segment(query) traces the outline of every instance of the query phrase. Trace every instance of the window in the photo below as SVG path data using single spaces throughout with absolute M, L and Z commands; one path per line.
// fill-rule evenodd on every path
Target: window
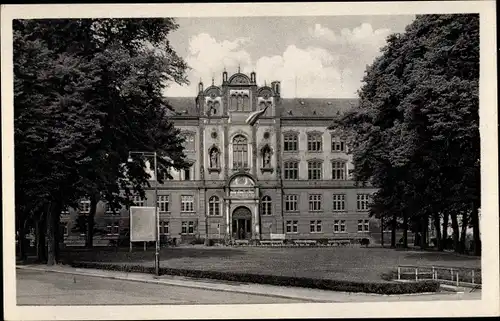
M 141 206 L 139 207 L 145 206 L 144 201 L 139 195 L 134 195 L 132 199 L 134 206 Z
M 320 133 L 311 133 L 309 134 L 308 135 L 308 149 L 306 149 L 310 152 L 318 152 L 322 151 L 322 137 Z
M 192 166 L 183 170 L 184 174 L 184 180 L 186 180 L 187 181 L 192 180 L 191 174 L 192 170 Z
M 120 211 L 116 209 L 114 211 L 112 208 L 110 204 L 108 203 L 106 203 L 105 208 L 106 214 L 115 215 L 120 215 Z
M 313 233 L 321 233 L 322 231 L 322 221 L 320 220 L 314 220 L 310 221 L 310 232 Z
M 184 140 L 184 145 L 185 151 L 189 151 L 190 152 L 195 151 L 195 136 L 194 134 L 186 133 L 188 134 L 184 134 L 185 142 Z
M 209 215 L 211 216 L 215 216 L 220 215 L 220 202 L 219 197 L 215 196 L 211 196 L 209 200 Z
M 169 233 L 169 221 L 161 221 L 160 224 L 160 235 L 168 235 Z
M 310 194 L 309 197 L 309 211 L 321 211 L 322 194 Z
M 345 180 L 346 178 L 346 162 L 344 161 L 336 161 L 332 162 L 332 179 L 335 180 Z
M 287 180 L 294 180 L 298 179 L 298 167 L 299 163 L 296 161 L 289 161 L 284 163 L 284 179 Z
M 345 220 L 335 220 L 334 223 L 334 233 L 345 232 L 346 232 L 346 229 Z
M 262 205 L 261 203 L 262 209 L 262 215 L 271 215 L 272 213 L 272 202 L 270 196 L 267 196 L 267 195 L 262 198 Z
M 69 215 L 69 209 L 68 207 L 64 207 L 61 211 L 61 215 Z
M 345 209 L 345 195 L 343 194 L 333 194 L 333 211 L 344 211 Z
M 293 212 L 298 211 L 298 195 L 286 195 L 285 198 L 285 211 L 289 212 Z
M 107 235 L 119 235 L 119 223 L 118 221 L 114 221 L 112 222 L 108 222 L 107 227 Z
M 367 211 L 368 209 L 370 195 L 368 194 L 358 194 L 357 197 L 357 210 L 360 211 Z
M 194 221 L 182 221 L 181 226 L 181 234 L 194 234 Z
M 60 233 L 64 236 L 68 236 L 69 234 L 68 223 L 60 223 Z
M 365 219 L 367 220 L 358 220 L 358 232 L 369 232 L 369 220 Z
M 340 140 L 339 138 L 333 137 L 332 138 L 332 146 L 331 148 L 332 152 L 345 152 L 345 145 L 344 141 Z
M 293 133 L 288 133 L 284 135 L 284 151 L 297 151 L 298 149 L 298 135 Z
M 308 179 L 311 180 L 320 180 L 322 177 L 322 163 L 319 161 L 312 161 L 308 162 Z
M 193 212 L 194 210 L 194 197 L 191 195 L 182 195 L 181 198 L 181 212 Z
M 298 233 L 298 221 L 296 220 L 292 221 L 286 221 L 286 233 Z
M 82 200 L 81 199 L 79 209 L 80 207 L 80 213 L 89 213 L 90 211 L 90 200 Z
M 159 195 L 158 198 L 158 203 L 157 205 L 160 213 L 170 212 L 169 211 L 169 195 Z
M 241 135 L 237 135 L 233 140 L 233 168 L 248 168 L 248 143 L 247 139 L 243 136 Z

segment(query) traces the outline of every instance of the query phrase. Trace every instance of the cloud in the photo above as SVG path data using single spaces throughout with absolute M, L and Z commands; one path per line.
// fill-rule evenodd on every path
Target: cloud
M 250 41 L 245 38 L 239 38 L 232 41 L 228 40 L 218 41 L 213 37 L 206 33 L 201 33 L 192 37 L 189 42 L 189 48 L 188 55 L 185 60 L 191 69 L 188 73 L 188 78 L 191 83 L 189 86 L 185 85 L 181 86 L 176 84 L 171 85 L 166 91 L 166 96 L 196 96 L 198 83 L 201 78 L 206 86 L 211 84 L 212 77 L 215 77 L 215 82 L 220 84 L 222 71 L 226 68 L 230 72 L 235 72 L 240 64 L 243 72 L 243 66 L 251 66 L 251 58 L 249 53 L 242 48 Z
M 249 43 L 249 39 L 241 38 L 230 40 L 218 40 L 206 33 L 202 33 L 192 37 L 189 42 L 189 48 L 186 60 L 188 64 L 192 69 L 188 74 L 189 80 L 193 83 L 189 86 L 182 86 L 174 85 L 165 92 L 168 96 L 196 96 L 199 78 L 203 79 L 205 86 L 210 85 L 211 78 L 215 75 L 215 83 L 220 85 L 222 72 L 225 66 L 229 74 L 236 72 L 240 64 L 242 72 L 248 74 L 252 71 L 256 72 L 258 85 L 277 80 L 282 82 L 282 97 L 300 97 L 345 98 L 356 97 L 356 91 L 360 88 L 366 65 L 371 64 L 376 56 L 380 54 L 380 49 L 385 43 L 386 37 L 392 32 L 388 29 L 374 29 L 369 23 L 364 23 L 352 29 L 343 28 L 338 33 L 317 23 L 308 29 L 310 36 L 317 42 L 313 45 L 305 47 L 297 44 L 286 47 L 282 54 L 271 56 L 262 56 L 253 61 L 251 56 L 244 47 Z

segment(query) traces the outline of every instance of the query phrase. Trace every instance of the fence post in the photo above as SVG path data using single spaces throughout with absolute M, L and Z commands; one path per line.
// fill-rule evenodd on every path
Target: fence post
M 401 276 L 401 269 L 402 268 L 398 267 L 398 280 L 400 280 Z
M 474 273 L 475 273 L 473 269 L 472 272 L 472 284 L 475 284 L 475 277 Z
M 459 285 L 459 272 L 456 272 L 456 282 L 458 288 Z
M 451 282 L 452 280 L 453 282 L 453 269 L 450 269 Z
M 433 265 L 432 268 L 432 279 L 435 280 L 435 269 Z
M 418 268 L 415 268 L 415 280 L 418 281 Z

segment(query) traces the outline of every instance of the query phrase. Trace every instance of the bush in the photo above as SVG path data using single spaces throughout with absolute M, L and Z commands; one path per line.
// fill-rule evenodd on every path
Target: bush
M 196 238 L 189 243 L 192 245 L 206 244 L 205 243 L 205 239 L 203 238 Z
M 362 238 L 361 240 L 360 238 L 360 243 L 363 247 L 363 245 L 367 247 L 368 247 L 369 243 L 370 245 L 370 240 L 367 238 Z
M 347 292 L 358 292 L 384 294 L 403 294 L 433 292 L 437 292 L 440 286 L 439 283 L 432 281 L 426 281 L 411 283 L 369 283 L 341 280 L 319 279 L 272 275 L 261 275 L 255 274 L 211 271 L 161 268 L 159 272 L 163 275 L 169 275 L 199 278 L 204 278 L 231 281 L 252 283 L 265 284 L 280 286 L 289 286 Z M 146 266 L 130 264 L 120 264 L 89 262 L 73 262 L 71 265 L 76 268 L 88 268 L 108 270 L 124 272 L 154 273 L 154 268 Z
M 317 242 L 318 245 L 328 245 L 328 239 L 326 238 L 320 238 L 322 239 L 318 239 Z

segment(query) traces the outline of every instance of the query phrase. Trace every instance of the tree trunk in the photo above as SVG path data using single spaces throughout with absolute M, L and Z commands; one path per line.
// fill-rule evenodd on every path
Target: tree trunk
M 455 252 L 458 252 L 459 248 L 459 235 L 460 237 L 458 219 L 456 213 L 452 213 L 450 214 L 451 218 L 451 222 L 453 233 L 453 247 Z
M 480 256 L 481 254 L 481 241 L 480 237 L 479 220 L 479 216 L 478 207 L 474 202 L 472 206 L 471 221 L 473 230 L 474 254 L 476 256 Z
M 408 248 L 408 218 L 407 213 L 405 210 L 403 213 L 403 246 L 404 248 Z
M 395 248 L 396 246 L 396 236 L 397 222 L 397 218 L 396 214 L 393 214 L 392 221 L 391 241 L 391 248 Z
M 380 219 L 380 223 L 381 239 L 381 245 L 383 249 L 384 246 L 384 225 L 383 218 Z
M 442 235 L 443 249 L 447 249 L 448 239 L 448 228 L 449 216 L 445 211 L 443 219 L 443 224 L 442 226 L 443 230 Z
M 36 236 L 37 262 L 40 263 L 46 263 L 47 261 L 47 255 L 46 250 L 47 252 L 46 243 L 46 218 L 44 213 L 42 213 L 38 220 L 36 222 L 35 231 Z
M 88 214 L 87 220 L 87 224 L 86 239 L 85 245 L 88 249 L 93 247 L 94 225 L 95 227 L 95 217 L 97 206 L 98 199 L 95 195 L 90 197 L 90 210 Z
M 436 214 L 434 218 L 434 225 L 436 232 L 436 243 L 439 251 L 441 251 L 443 250 L 442 246 L 441 235 L 441 224 L 440 215 L 438 214 Z
M 462 254 L 465 253 L 466 247 L 466 232 L 468 221 L 468 217 L 466 212 L 464 210 L 462 217 L 461 235 L 460 236 L 459 250 L 458 252 Z
M 61 207 L 58 202 L 54 208 L 53 220 L 55 234 L 54 235 L 55 249 L 54 253 L 55 261 L 56 263 L 60 261 L 60 251 L 61 231 L 60 218 L 62 207 Z
M 26 248 L 26 233 L 25 222 L 21 222 L 18 230 L 19 232 L 18 242 L 19 250 L 19 257 L 22 262 L 26 262 L 27 257 Z
M 423 249 L 427 248 L 427 239 L 428 221 L 428 216 L 426 215 L 422 218 L 420 226 L 421 239 L 420 237 L 420 245 L 421 249 Z
M 49 206 L 47 212 L 47 220 L 46 218 L 47 226 L 47 265 L 51 266 L 56 263 L 56 241 L 55 236 L 56 232 L 56 228 L 54 225 L 55 220 L 54 219 L 54 206 L 53 201 Z

